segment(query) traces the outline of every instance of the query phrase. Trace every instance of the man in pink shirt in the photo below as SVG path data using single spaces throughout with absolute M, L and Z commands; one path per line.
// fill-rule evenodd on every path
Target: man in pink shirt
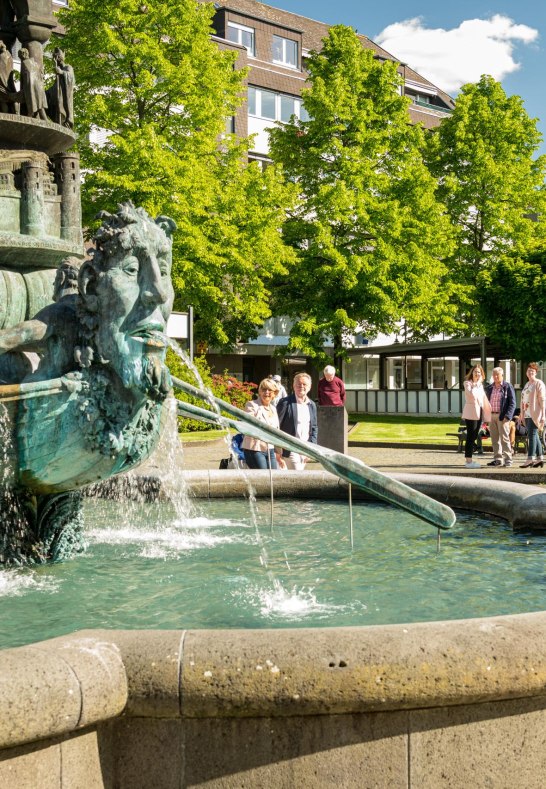
M 324 406 L 345 406 L 346 395 L 344 383 L 336 374 L 335 368 L 328 364 L 324 369 L 324 377 L 318 381 L 318 395 L 319 405 Z

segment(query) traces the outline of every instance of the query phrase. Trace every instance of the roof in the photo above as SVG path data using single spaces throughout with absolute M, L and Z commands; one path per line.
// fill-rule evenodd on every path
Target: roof
M 376 346 L 372 345 L 346 349 L 348 355 L 370 355 L 395 357 L 406 356 L 420 356 L 430 358 L 441 357 L 446 355 L 464 357 L 470 353 L 480 357 L 483 349 L 488 356 L 505 359 L 510 357 L 500 346 L 484 336 L 477 336 L 473 337 L 463 337 L 422 342 L 397 342 L 386 345 Z
M 253 0 L 217 0 L 214 5 L 218 8 L 223 8 L 241 13 L 257 19 L 263 20 L 289 28 L 295 32 L 302 32 L 302 47 L 307 50 L 320 50 L 322 46 L 322 41 L 332 25 Z M 376 56 L 384 60 L 389 60 L 400 64 L 400 69 L 405 78 L 417 83 L 435 88 L 438 96 L 450 107 L 454 107 L 454 100 L 450 96 L 406 64 L 404 64 L 387 51 L 366 36 L 356 32 L 364 48 L 372 50 Z

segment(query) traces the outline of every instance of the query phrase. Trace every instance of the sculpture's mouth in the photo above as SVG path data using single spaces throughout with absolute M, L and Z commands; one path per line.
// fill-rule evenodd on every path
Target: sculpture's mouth
M 165 327 L 157 323 L 152 323 L 139 326 L 127 333 L 132 339 L 148 347 L 158 349 L 164 349 L 166 346 Z

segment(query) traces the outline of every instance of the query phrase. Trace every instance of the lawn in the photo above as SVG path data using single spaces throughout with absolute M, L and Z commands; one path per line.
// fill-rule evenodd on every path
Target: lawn
M 447 432 L 456 433 L 460 422 L 458 417 L 419 417 L 387 415 L 375 415 L 351 414 L 348 421 L 358 424 L 350 431 L 349 441 L 390 442 L 400 442 L 410 444 L 438 444 L 453 443 L 456 439 L 446 436 Z
M 211 429 L 209 430 L 186 432 L 179 433 L 180 439 L 183 442 L 188 442 L 214 440 L 224 438 L 226 431 L 224 430 Z

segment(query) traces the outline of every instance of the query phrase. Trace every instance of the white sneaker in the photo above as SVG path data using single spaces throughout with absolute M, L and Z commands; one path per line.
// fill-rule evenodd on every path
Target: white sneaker
M 465 468 L 468 469 L 476 469 L 481 468 L 481 467 L 480 463 L 473 461 L 469 463 L 467 463 L 465 464 Z

